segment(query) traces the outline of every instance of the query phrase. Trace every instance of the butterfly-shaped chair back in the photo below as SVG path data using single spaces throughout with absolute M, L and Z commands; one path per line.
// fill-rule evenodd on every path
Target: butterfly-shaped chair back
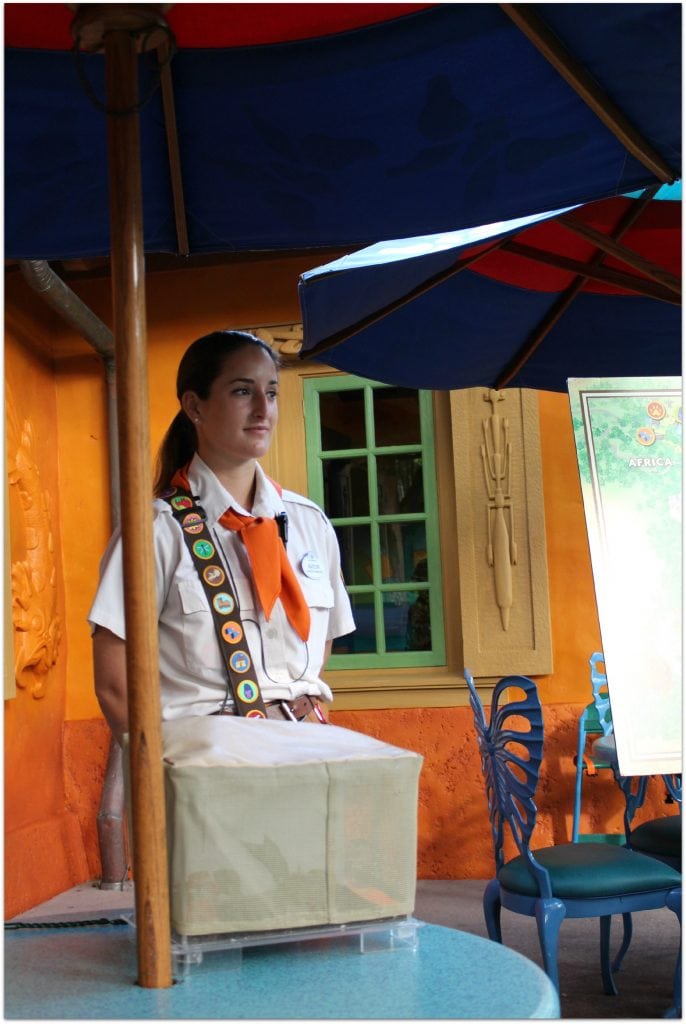
M 540 699 L 534 681 L 522 676 L 508 676 L 498 682 L 493 691 L 489 723 L 471 675 L 465 670 L 474 717 L 487 795 L 497 873 L 505 862 L 504 845 L 506 824 L 513 837 L 519 853 L 525 857 L 543 896 L 551 894 L 548 871 L 537 862 L 530 849 L 530 839 L 536 823 L 537 809 L 534 801 L 543 753 L 543 720 Z M 523 698 L 509 700 L 509 690 L 523 691 Z

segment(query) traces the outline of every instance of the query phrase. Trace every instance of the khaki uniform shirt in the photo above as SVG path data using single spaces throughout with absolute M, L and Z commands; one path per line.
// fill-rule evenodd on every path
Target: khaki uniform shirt
M 341 575 L 339 546 L 332 526 L 320 508 L 307 498 L 286 490 L 280 495 L 258 465 L 255 499 L 251 511 L 238 505 L 197 453 L 191 462 L 188 475 L 192 493 L 198 496 L 237 597 L 245 635 L 264 701 L 296 698 L 304 694 L 327 701 L 333 700 L 330 689 L 320 677 L 326 643 L 356 628 Z M 208 603 L 182 532 L 165 500 L 154 501 L 154 537 L 159 640 L 162 720 L 211 714 L 224 704 L 228 683 Z M 238 512 L 269 518 L 285 511 L 288 517 L 287 553 L 310 610 L 311 626 L 308 641 L 304 643 L 292 628 L 278 598 L 268 622 L 253 592 L 251 568 L 241 536 L 219 525 L 218 519 L 230 505 Z M 99 586 L 88 617 L 92 627 L 99 625 L 125 639 L 121 537 L 116 530 L 101 561 Z

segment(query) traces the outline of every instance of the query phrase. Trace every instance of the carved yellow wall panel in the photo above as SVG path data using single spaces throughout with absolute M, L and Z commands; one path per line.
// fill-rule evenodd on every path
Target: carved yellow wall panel
M 32 421 L 18 417 L 11 391 L 8 389 L 6 401 L 7 413 L 7 469 L 10 495 L 11 527 L 11 599 L 14 636 L 14 677 L 18 687 L 28 689 L 34 699 L 41 699 L 46 695 L 50 670 L 56 663 L 62 632 L 62 622 L 57 610 L 57 589 L 55 551 L 49 495 L 42 482 L 40 468 L 36 458 Z
M 451 392 L 451 409 L 459 563 L 464 664 L 478 677 L 519 673 L 533 676 L 552 672 L 552 653 L 537 395 L 528 390 L 475 388 Z

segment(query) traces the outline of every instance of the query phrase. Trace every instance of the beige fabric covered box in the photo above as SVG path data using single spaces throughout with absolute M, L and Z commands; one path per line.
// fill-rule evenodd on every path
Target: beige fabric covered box
M 172 928 L 181 936 L 249 932 L 376 920 L 413 913 L 415 900 L 418 780 L 422 762 L 421 756 L 337 726 L 211 716 L 163 723 L 163 736 Z

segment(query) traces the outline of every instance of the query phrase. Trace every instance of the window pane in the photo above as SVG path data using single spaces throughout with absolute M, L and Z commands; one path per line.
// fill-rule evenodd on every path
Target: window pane
M 356 631 L 333 641 L 334 668 L 376 668 L 445 664 L 444 647 L 434 454 L 430 393 L 410 388 L 388 387 L 359 378 L 312 377 L 303 381 L 308 480 L 311 495 L 332 519 L 341 554 L 341 566 L 356 622 Z
M 411 389 L 396 387 L 374 389 L 374 400 L 375 440 L 377 446 L 419 444 L 421 440 L 419 410 L 418 391 Z
M 324 493 L 325 509 L 329 518 L 338 518 L 369 515 L 369 499 L 367 465 L 366 457 L 354 459 L 323 459 Z
M 324 451 L 365 448 L 367 444 L 365 430 L 364 401 L 364 393 L 362 389 L 319 393 L 321 429 L 321 444 Z
M 426 579 L 426 534 L 424 521 L 416 523 L 398 523 L 380 524 L 379 529 L 381 560 L 382 582 L 408 582 L 421 578 Z M 423 577 L 415 574 L 420 563 L 424 564 Z
M 419 513 L 424 512 L 422 462 L 421 454 L 378 456 L 377 464 L 379 514 L 408 513 Z
M 333 653 L 341 654 L 366 653 L 376 653 L 377 649 L 376 643 L 373 594 L 364 594 L 350 595 L 353 614 L 356 625 L 356 631 L 346 636 L 334 640 L 332 649 Z
M 407 650 L 422 651 L 431 649 L 431 628 L 429 594 L 428 590 L 423 590 L 409 595 L 410 603 L 408 611 Z
M 339 526 L 335 527 L 341 553 L 341 564 L 345 585 L 361 585 L 373 583 L 370 526 L 363 526 Z
M 384 593 L 384 602 L 383 613 L 386 650 L 390 652 L 407 650 L 407 634 L 409 601 L 413 595 L 406 592 Z

